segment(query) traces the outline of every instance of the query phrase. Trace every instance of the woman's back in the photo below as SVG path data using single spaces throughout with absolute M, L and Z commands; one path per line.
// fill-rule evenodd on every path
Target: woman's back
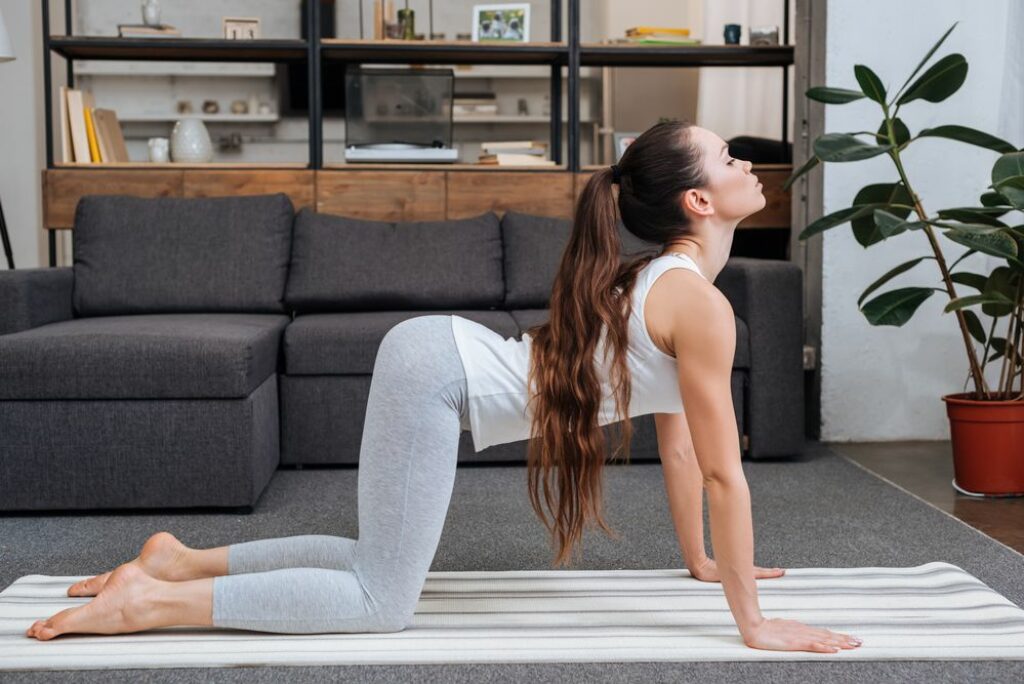
M 485 326 L 460 316 L 452 316 L 452 328 L 467 377 L 469 404 L 469 426 L 476 452 L 492 445 L 530 438 L 530 417 L 526 409 L 528 394 L 527 381 L 532 340 L 527 332 L 519 340 L 504 337 Z M 628 412 L 629 417 L 651 413 L 676 413 L 683 410 L 679 389 L 675 359 L 657 347 L 651 337 L 644 315 L 644 306 L 650 289 L 661 274 L 673 268 L 687 268 L 703 276 L 695 262 L 686 255 L 673 252 L 654 258 L 639 271 L 632 293 L 632 310 L 628 326 L 627 364 L 630 370 L 632 395 Z M 609 375 L 611 356 L 602 361 L 605 335 L 603 329 L 595 351 L 602 388 L 602 395 L 598 424 L 605 425 L 617 420 Z

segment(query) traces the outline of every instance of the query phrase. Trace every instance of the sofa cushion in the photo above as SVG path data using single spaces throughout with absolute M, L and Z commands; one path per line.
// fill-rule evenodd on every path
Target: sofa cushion
M 735 315 L 736 331 L 736 347 L 733 368 L 750 368 L 750 352 L 749 329 L 745 321 Z M 517 339 L 521 339 L 522 332 L 533 326 L 547 322 L 550 315 L 550 309 L 528 309 L 514 310 L 508 311 L 514 319 L 520 330 Z
M 551 290 L 563 252 L 571 236 L 572 223 L 569 219 L 534 215 L 508 210 L 501 219 L 501 232 L 504 249 L 505 294 L 504 305 L 506 309 L 525 308 L 545 308 L 549 306 Z M 627 230 L 621 220 L 617 220 L 624 261 L 650 252 L 657 253 L 661 246 L 641 240 Z
M 473 309 L 498 308 L 501 304 L 504 290 L 499 219 L 493 211 L 459 220 L 393 222 L 361 219 L 316 213 L 304 208 L 297 215 L 290 271 L 286 291 L 286 304 L 298 313 L 325 311 L 400 311 L 454 307 Z
M 458 315 L 485 325 L 506 337 L 514 337 L 519 333 L 516 323 L 507 312 L 487 310 L 444 310 L 427 312 L 421 311 L 357 312 L 308 314 L 299 316 L 285 329 L 284 340 L 286 372 L 290 375 L 316 375 L 325 374 L 348 375 L 372 374 L 377 351 L 381 341 L 390 328 L 405 319 L 427 314 Z
M 272 195 L 204 198 L 159 197 L 153 198 L 103 195 L 83 196 L 76 207 L 73 232 L 74 274 L 73 303 L 77 317 L 170 312 L 284 312 L 283 297 L 289 259 L 294 209 L 287 195 L 280 193 Z
M 215 398 L 245 398 L 277 370 L 281 334 L 291 318 L 282 314 L 196 314 L 163 314 L 82 318 L 43 325 L 26 331 L 0 336 L 0 399 Z

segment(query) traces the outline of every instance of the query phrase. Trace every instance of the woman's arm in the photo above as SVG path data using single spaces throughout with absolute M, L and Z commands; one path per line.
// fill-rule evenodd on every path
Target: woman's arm
M 685 413 L 654 413 L 659 453 L 663 467 L 665 485 L 673 521 L 687 568 L 693 574 L 707 558 L 704 542 L 703 519 L 703 478 L 694 451 Z
M 692 436 L 692 440 L 708 498 L 713 551 L 726 598 L 736 623 L 745 639 L 765 621 L 759 606 L 753 563 L 753 537 L 750 495 L 743 471 L 730 383 L 735 350 L 735 320 L 731 304 L 720 291 L 708 282 L 693 280 L 685 288 L 672 313 L 671 342 L 677 361 L 680 391 Z M 693 274 L 684 272 L 682 277 L 698 278 Z

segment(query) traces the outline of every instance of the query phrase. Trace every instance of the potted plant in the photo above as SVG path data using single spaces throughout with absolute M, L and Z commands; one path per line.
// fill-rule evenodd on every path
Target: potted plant
M 833 106 L 867 98 L 879 104 L 883 116 L 877 131 L 821 134 L 814 142 L 814 155 L 788 178 L 783 189 L 822 162 L 851 162 L 886 154 L 893 162 L 898 180 L 867 185 L 858 191 L 851 206 L 817 219 L 799 234 L 801 240 L 849 222 L 857 241 L 865 248 L 905 232 L 922 234 L 927 240 L 930 253 L 898 265 L 873 282 L 859 297 L 858 308 L 872 325 L 903 326 L 914 314 L 920 305 L 937 291 L 949 296 L 943 313 L 954 313 L 966 350 L 974 391 L 943 395 L 950 423 L 955 472 L 954 487 L 963 493 L 978 495 L 1019 495 L 1024 492 L 1024 263 L 1024 224 L 1016 225 L 1004 215 L 1024 208 L 1024 153 L 997 137 L 969 127 L 952 124 L 923 129 L 914 136 L 898 115 L 900 107 L 915 100 L 941 102 L 957 91 L 966 79 L 968 64 L 963 55 L 955 53 L 944 56 L 910 83 L 955 27 L 955 22 L 929 51 L 896 93 L 890 96 L 877 74 L 860 63 L 853 67 L 859 90 L 816 86 L 807 90 L 806 97 Z M 924 137 L 940 137 L 993 150 L 1000 154 L 991 168 L 991 182 L 979 198 L 980 206 L 943 209 L 929 216 L 909 181 L 901 156 L 911 143 Z M 943 287 L 914 286 L 891 289 L 863 302 L 872 292 L 926 260 L 933 260 L 940 271 Z M 989 274 L 953 270 L 959 262 L 976 251 L 1001 259 Z M 948 266 L 936 234 L 940 229 L 947 239 L 969 248 Z M 997 387 L 989 387 L 984 375 L 986 364 L 996 361 L 1002 366 Z M 987 330 L 972 307 L 992 318 Z M 957 294 L 957 285 L 970 289 L 967 295 Z M 871 136 L 867 142 L 856 137 L 860 135 Z

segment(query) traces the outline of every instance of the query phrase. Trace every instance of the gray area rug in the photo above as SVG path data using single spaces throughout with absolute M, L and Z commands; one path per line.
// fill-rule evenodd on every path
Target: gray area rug
M 1024 602 L 1024 556 L 874 475 L 822 445 L 811 443 L 802 459 L 743 463 L 752 496 L 756 565 L 789 567 L 909 567 L 939 561 L 959 566 L 1019 606 Z M 0 588 L 26 574 L 75 576 L 106 571 L 134 557 L 149 534 L 166 529 L 191 546 L 204 548 L 257 538 L 319 533 L 356 537 L 356 469 L 345 467 L 278 471 L 251 516 L 212 510 L 32 514 L 8 514 L 0 519 Z M 361 681 L 522 681 L 525 677 L 543 680 L 652 681 L 941 681 L 1024 681 L 1024 660 L 922 661 L 791 662 L 709 662 L 375 665 L 98 670 L 3 673 L 3 682 L 74 681 L 102 682 L 195 681 L 329 681 L 353 677 Z M 432 571 L 549 569 L 551 554 L 544 531 L 528 504 L 524 465 L 460 466 L 445 529 Z M 584 536 L 583 561 L 572 569 L 644 569 L 684 567 L 673 528 L 658 461 L 609 466 L 606 472 L 605 507 L 608 523 L 623 536 L 615 541 L 589 529 Z M 713 556 L 709 529 L 704 542 Z

